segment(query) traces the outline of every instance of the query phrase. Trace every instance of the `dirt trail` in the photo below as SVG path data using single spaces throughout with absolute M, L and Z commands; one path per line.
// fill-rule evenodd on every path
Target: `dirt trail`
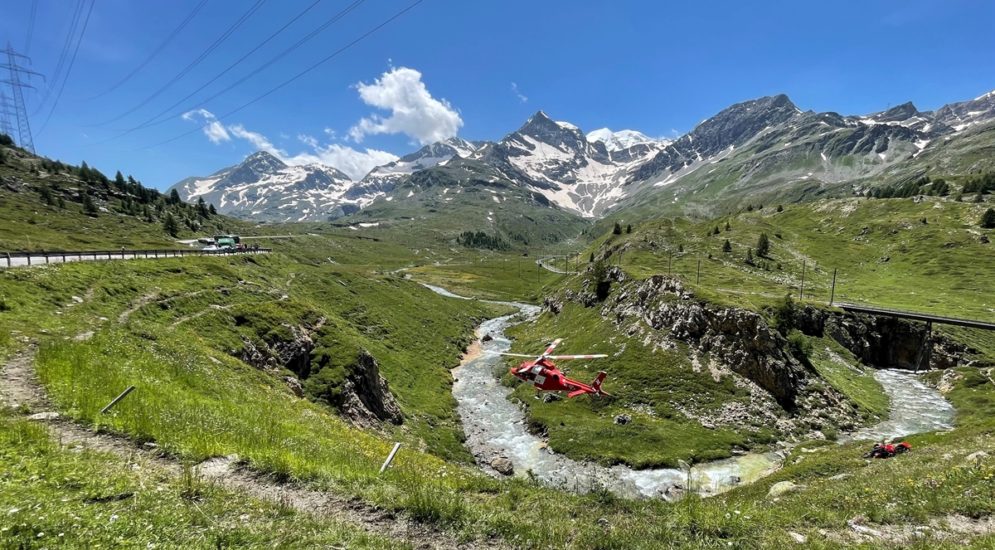
M 503 544 L 492 541 L 476 541 L 462 542 L 452 535 L 398 514 L 375 508 L 359 501 L 289 483 L 279 482 L 257 473 L 241 468 L 236 457 L 220 457 L 206 460 L 194 467 L 199 477 L 232 491 L 245 493 L 257 498 L 288 506 L 301 513 L 346 524 L 373 534 L 405 542 L 418 549 L 451 549 L 506 548 Z M 125 437 L 93 432 L 51 413 L 55 410 L 35 374 L 34 359 L 37 348 L 32 346 L 9 359 L 0 371 L 0 400 L 11 408 L 23 407 L 32 415 L 28 418 L 45 422 L 53 438 L 61 443 L 112 454 L 130 462 L 138 461 L 176 476 L 182 474 L 183 466 L 179 460 L 162 454 L 156 449 L 139 446 Z

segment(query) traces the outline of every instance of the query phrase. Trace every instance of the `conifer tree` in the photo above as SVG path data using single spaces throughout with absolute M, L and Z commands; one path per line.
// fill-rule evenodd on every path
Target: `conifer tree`
M 762 257 L 766 257 L 769 252 L 770 247 L 768 235 L 763 231 L 758 239 L 756 251 L 757 256 Z
M 163 223 L 163 228 L 170 236 L 175 237 L 177 236 L 179 229 L 179 225 L 177 221 L 171 212 L 167 213 Z
M 89 194 L 84 194 L 83 199 L 83 212 L 88 215 L 96 217 L 98 213 L 98 209 L 92 198 Z

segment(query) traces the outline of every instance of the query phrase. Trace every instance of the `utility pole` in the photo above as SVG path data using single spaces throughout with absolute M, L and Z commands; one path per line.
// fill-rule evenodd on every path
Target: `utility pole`
M 25 75 L 29 78 L 33 76 L 44 76 L 39 73 L 28 69 L 19 64 L 19 60 L 23 59 L 30 63 L 30 58 L 16 52 L 8 42 L 6 49 L 1 52 L 6 54 L 6 63 L 0 64 L 0 68 L 8 69 L 8 79 L 0 81 L 0 83 L 9 85 L 12 91 L 13 109 L 17 124 L 18 134 L 18 145 L 32 153 L 35 152 L 27 111 L 24 101 L 23 92 L 24 88 L 36 89 L 21 77 Z
M 701 261 L 700 257 L 697 261 L 697 268 L 696 285 L 700 285 L 700 277 L 701 265 Z
M 800 287 L 799 298 L 801 302 L 804 298 L 804 290 L 805 272 L 806 264 L 804 260 L 803 261 Z
M 831 289 L 831 295 L 829 305 L 832 306 L 834 301 L 837 272 L 837 268 L 834 268 Z

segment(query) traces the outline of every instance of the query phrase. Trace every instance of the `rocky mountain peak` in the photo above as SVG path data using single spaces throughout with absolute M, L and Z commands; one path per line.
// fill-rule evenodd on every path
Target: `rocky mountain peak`
M 738 145 L 756 135 L 766 127 L 772 127 L 782 123 L 801 112 L 785 94 L 773 95 L 735 104 L 703 122 L 693 130 L 690 136 L 698 144 L 697 148 L 704 154 L 717 152 L 731 145 Z
M 921 114 L 911 101 L 891 108 L 874 116 L 875 119 L 882 122 L 898 121 L 902 121 Z
M 263 151 L 259 151 L 250 155 L 241 163 L 235 167 L 228 173 L 227 178 L 231 183 L 253 183 L 259 181 L 262 177 L 275 174 L 288 167 L 285 163 L 270 153 Z
M 577 126 L 566 122 L 556 121 L 549 117 L 545 112 L 540 110 L 530 117 L 522 127 L 517 130 L 516 134 L 527 135 L 538 139 L 547 143 L 554 143 L 566 139 L 571 141 L 584 136 Z
M 262 172 L 271 172 L 280 170 L 288 167 L 285 163 L 272 154 L 266 151 L 257 151 L 247 157 L 240 165 Z

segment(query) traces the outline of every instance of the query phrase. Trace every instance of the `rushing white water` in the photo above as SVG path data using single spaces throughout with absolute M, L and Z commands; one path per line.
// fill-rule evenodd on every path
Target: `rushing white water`
M 883 387 L 891 401 L 891 409 L 888 419 L 878 424 L 859 430 L 852 435 L 852 439 L 880 441 L 918 433 L 950 429 L 953 425 L 955 411 L 951 404 L 936 390 L 920 381 L 917 375 L 908 371 L 894 369 L 876 370 L 874 376 Z
M 667 468 L 636 470 L 621 465 L 609 467 L 574 460 L 551 451 L 542 439 L 527 430 L 523 408 L 507 399 L 512 389 L 500 385 L 499 379 L 502 362 L 497 352 L 507 351 L 512 343 L 504 335 L 504 329 L 521 317 L 531 318 L 538 314 L 540 308 L 528 304 L 497 302 L 516 307 L 521 313 L 488 320 L 477 329 L 480 350 L 468 355 L 454 371 L 453 392 L 467 438 L 466 444 L 484 469 L 495 474 L 489 463 L 495 458 L 502 457 L 511 461 L 516 475 L 530 475 L 546 485 L 579 491 L 603 488 L 625 497 L 651 497 L 673 499 L 681 494 L 673 488 L 690 486 L 703 495 L 716 494 L 738 485 L 753 482 L 777 470 L 784 459 L 782 452 L 752 453 L 696 465 L 686 469 Z M 859 432 L 853 436 L 860 439 L 877 439 L 948 428 L 952 425 L 953 409 L 937 391 L 923 384 L 911 373 L 883 369 L 875 374 L 892 400 L 892 414 L 888 420 Z M 453 298 L 466 299 L 438 287 L 425 285 L 439 294 Z M 491 335 L 490 341 L 482 342 L 483 335 Z

